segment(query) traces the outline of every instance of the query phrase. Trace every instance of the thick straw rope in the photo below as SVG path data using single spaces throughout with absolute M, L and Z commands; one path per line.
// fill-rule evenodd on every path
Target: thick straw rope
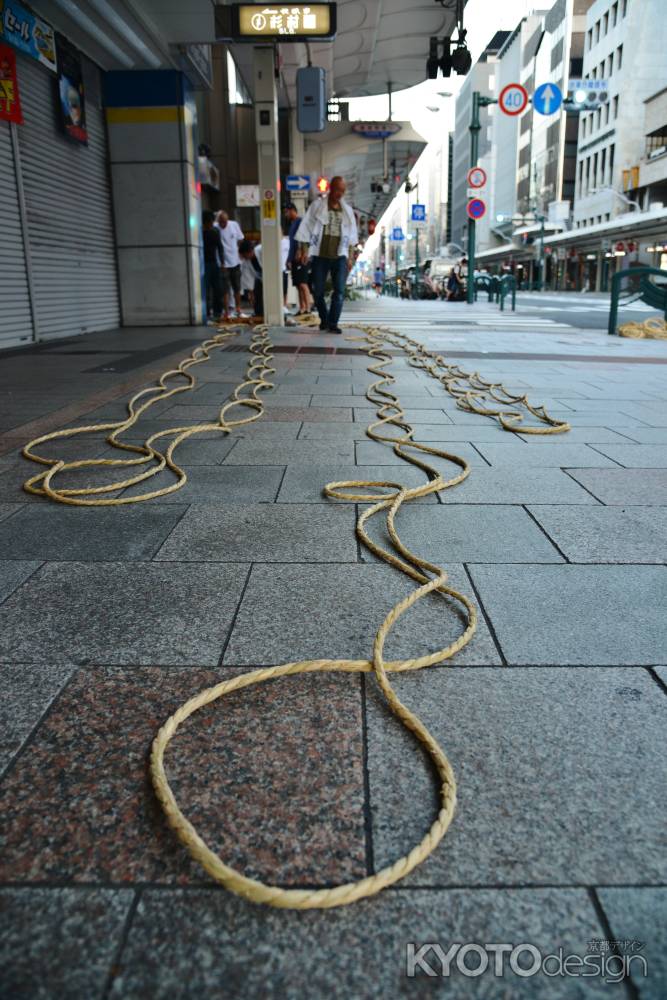
M 663 319 L 659 317 L 650 317 L 642 322 L 630 322 L 620 326 L 618 330 L 619 335 L 625 337 L 635 339 L 651 338 L 654 339 L 667 339 L 667 322 Z
M 196 348 L 188 358 L 161 376 L 156 385 L 137 392 L 128 402 L 128 416 L 125 420 L 64 429 L 34 439 L 22 449 L 24 457 L 50 468 L 23 483 L 27 492 L 67 504 L 79 506 L 117 506 L 145 501 L 176 491 L 186 483 L 187 475 L 173 460 L 173 452 L 181 442 L 196 434 L 214 431 L 229 433 L 236 427 L 258 419 L 265 408 L 256 393 L 273 385 L 264 377 L 275 372 L 270 366 L 272 346 L 264 326 L 257 326 L 252 336 L 249 349 L 253 355 L 248 363 L 245 380 L 236 387 L 230 400 L 221 407 L 218 422 L 167 428 L 148 437 L 143 445 L 133 445 L 118 440 L 118 436 L 126 432 L 156 403 L 194 389 L 196 381 L 189 369 L 208 360 L 212 350 L 226 347 L 239 331 L 231 329 L 219 332 Z M 132 459 L 91 459 L 68 462 L 41 456 L 32 450 L 46 442 L 101 432 L 111 431 L 106 441 L 117 449 L 138 453 L 140 457 Z M 128 478 L 101 486 L 72 489 L 57 489 L 52 480 L 60 473 L 99 467 L 130 468 L 150 464 L 148 470 Z M 145 493 L 114 498 L 89 499 L 93 496 L 118 491 L 158 475 L 166 468 L 174 474 L 176 481 L 168 486 Z M 172 437 L 165 452 L 160 451 L 155 444 L 160 438 Z M 252 415 L 233 418 L 229 414 L 246 412 L 250 409 Z
M 447 572 L 412 553 L 401 541 L 396 528 L 396 517 L 403 504 L 459 484 L 471 471 L 464 458 L 413 440 L 414 429 L 407 423 L 399 399 L 389 389 L 396 379 L 384 370 L 393 361 L 386 344 L 404 350 L 410 364 L 438 380 L 464 410 L 497 418 L 504 430 L 546 435 L 570 430 L 568 424 L 550 418 L 543 407 L 533 407 L 525 397 L 511 394 L 499 383 L 486 382 L 478 373 L 469 373 L 428 352 L 422 344 L 394 331 L 367 326 L 361 339 L 372 362 L 367 370 L 378 377 L 365 395 L 377 408 L 377 419 L 365 431 L 371 439 L 392 444 L 395 454 L 426 472 L 427 482 L 410 490 L 399 482 L 358 480 L 330 483 L 323 488 L 327 497 L 372 504 L 358 518 L 356 534 L 370 551 L 420 584 L 389 611 L 375 636 L 372 659 L 344 660 L 321 659 L 293 662 L 242 674 L 203 691 L 181 706 L 162 727 L 153 741 L 150 769 L 155 791 L 171 826 L 196 860 L 226 888 L 254 902 L 295 909 L 330 908 L 370 896 L 404 877 L 434 851 L 450 824 L 456 804 L 456 785 L 452 768 L 441 747 L 420 720 L 397 698 L 387 674 L 430 667 L 451 658 L 470 641 L 476 629 L 477 613 L 470 599 L 447 585 Z M 440 779 L 440 811 L 423 841 L 392 865 L 360 881 L 322 890 L 286 890 L 249 878 L 229 866 L 209 848 L 179 808 L 165 773 L 164 753 L 180 725 L 196 711 L 231 692 L 286 675 L 326 672 L 373 672 L 391 710 L 425 748 Z M 194 388 L 194 378 L 187 369 L 208 359 L 211 349 L 225 346 L 234 333 L 224 332 L 207 341 L 175 369 L 163 374 L 157 386 L 140 391 L 129 401 L 127 420 L 53 432 L 28 443 L 23 455 L 50 468 L 26 482 L 24 489 L 62 503 L 81 505 L 114 505 L 139 502 L 175 491 L 186 483 L 185 473 L 173 462 L 173 452 L 180 442 L 199 432 L 218 430 L 226 433 L 259 417 L 264 408 L 256 393 L 271 386 L 264 376 L 271 373 L 271 346 L 265 328 L 257 328 L 250 347 L 254 357 L 249 364 L 246 378 L 235 390 L 231 401 L 222 406 L 218 422 L 170 428 L 150 436 L 142 447 L 117 441 L 154 402 Z M 466 624 L 456 641 L 428 655 L 405 660 L 384 661 L 384 644 L 396 620 L 428 593 L 438 594 L 448 603 L 452 601 L 462 609 Z M 110 429 L 109 442 L 119 448 L 140 453 L 140 458 L 123 460 L 96 459 L 74 462 L 50 459 L 33 453 L 33 448 L 47 441 Z M 58 489 L 51 482 L 59 472 L 102 466 L 125 467 L 153 463 L 148 472 L 101 487 Z M 157 474 L 167 467 L 176 475 L 175 484 L 133 497 L 87 499 L 91 495 L 119 490 Z M 383 510 L 394 553 L 382 548 L 367 535 L 366 522 Z M 462 470 L 450 480 L 406 449 L 447 460 Z M 236 407 L 250 407 L 252 415 L 230 420 L 227 415 Z M 173 439 L 163 454 L 153 445 L 157 439 L 171 435 Z M 521 407 L 542 425 L 524 426 Z M 180 378 L 187 380 L 169 389 L 166 382 Z M 380 432 L 395 427 L 398 437 Z M 144 395 L 149 398 L 138 407 L 134 406 Z
M 524 433 L 553 433 L 569 430 L 568 425 L 551 419 L 541 407 L 532 407 L 525 398 L 508 394 L 499 383 L 487 383 L 476 373 L 470 375 L 436 357 L 432 358 L 420 344 L 402 335 L 371 327 L 364 327 L 367 353 L 375 362 L 367 370 L 378 377 L 365 396 L 377 406 L 378 419 L 365 431 L 372 439 L 393 444 L 394 452 L 426 473 L 429 481 L 411 490 L 398 482 L 357 480 L 330 483 L 324 487 L 325 496 L 357 502 L 376 501 L 358 517 L 356 532 L 369 550 L 416 581 L 420 585 L 390 610 L 375 636 L 372 660 L 307 660 L 251 671 L 202 691 L 179 708 L 162 727 L 154 740 L 151 757 L 151 774 L 156 794 L 174 831 L 193 856 L 211 876 L 233 892 L 249 900 L 283 908 L 305 909 L 328 908 L 348 904 L 376 893 L 405 876 L 432 853 L 450 825 L 456 804 L 456 785 L 452 768 L 442 749 L 418 717 L 400 701 L 388 679 L 388 673 L 419 669 L 446 661 L 467 644 L 474 634 L 477 618 L 476 609 L 467 597 L 446 585 L 447 572 L 409 551 L 399 538 L 394 522 L 402 504 L 461 483 L 470 473 L 469 465 L 460 457 L 412 440 L 413 433 L 397 397 L 386 388 L 396 380 L 383 370 L 393 361 L 384 346 L 386 342 L 406 350 L 410 363 L 439 379 L 461 408 L 497 417 L 506 430 L 517 430 L 523 417 L 507 405 L 523 406 L 547 427 L 521 427 Z M 179 726 L 199 709 L 236 690 L 291 674 L 330 672 L 373 672 L 391 710 L 424 747 L 440 778 L 440 810 L 428 833 L 409 853 L 381 871 L 359 881 L 321 890 L 286 890 L 247 877 L 230 866 L 211 850 L 178 806 L 166 775 L 164 755 Z M 431 654 L 402 661 L 385 661 L 383 653 L 387 636 L 397 619 L 429 592 L 454 601 L 463 609 L 466 625 L 459 637 L 446 647 Z M 366 532 L 366 523 L 379 511 L 386 511 L 387 527 L 396 555 L 373 542 Z M 406 447 L 450 461 L 462 471 L 446 480 L 430 465 L 405 451 Z M 391 426 L 403 433 L 394 438 L 377 430 Z M 481 405 L 484 398 L 492 404 L 486 408 Z M 492 406 L 499 401 L 503 409 Z

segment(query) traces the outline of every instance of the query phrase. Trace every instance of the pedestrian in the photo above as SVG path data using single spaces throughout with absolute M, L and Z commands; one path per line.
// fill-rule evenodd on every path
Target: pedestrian
M 253 298 L 254 314 L 255 318 L 263 318 L 264 309 L 263 306 L 263 291 L 262 248 L 260 243 L 255 246 L 248 240 L 242 240 L 238 248 L 239 255 L 242 260 L 247 261 L 254 271 L 255 279 L 253 291 Z
M 226 211 L 220 210 L 217 217 L 217 226 L 220 232 L 224 251 L 225 262 L 223 275 L 224 281 L 224 306 L 225 318 L 228 318 L 228 294 L 233 293 L 237 317 L 241 317 L 241 283 L 239 249 L 239 244 L 243 239 L 243 233 L 237 222 L 229 217 Z
M 298 293 L 298 314 L 310 313 L 312 306 L 312 301 L 308 284 L 308 268 L 301 263 L 296 236 L 298 230 L 301 223 L 301 218 L 294 203 L 290 202 L 286 207 L 286 216 L 288 223 L 289 251 L 287 259 L 287 268 L 291 275 L 292 283 Z
M 379 298 L 381 294 L 383 286 L 384 280 L 384 272 L 382 268 L 378 266 L 374 272 L 373 286 L 376 292 L 376 296 Z
M 202 217 L 204 256 L 204 279 L 207 320 L 209 318 L 211 308 L 213 320 L 219 323 L 223 309 L 223 291 L 222 270 L 224 262 L 224 252 L 220 232 L 214 225 L 214 213 L 209 210 L 203 210 Z
M 338 325 L 342 309 L 347 278 L 354 262 L 354 252 L 358 237 L 356 220 L 352 209 L 344 200 L 346 185 L 343 177 L 335 176 L 331 181 L 329 193 L 314 200 L 309 207 L 296 233 L 300 260 L 304 264 L 311 258 L 314 297 L 320 320 L 320 330 L 339 334 L 343 331 Z M 330 273 L 333 288 L 328 309 L 325 297 L 325 282 Z

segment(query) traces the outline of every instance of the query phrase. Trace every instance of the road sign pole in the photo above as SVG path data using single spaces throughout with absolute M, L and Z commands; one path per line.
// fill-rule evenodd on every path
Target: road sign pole
M 543 290 L 544 282 L 545 252 L 544 242 L 545 230 L 545 218 L 543 214 L 540 218 L 541 225 L 540 234 L 539 268 L 539 273 L 538 286 L 537 290 L 541 292 Z
M 479 134 L 481 127 L 479 116 L 479 101 L 481 94 L 475 90 L 472 95 L 472 107 L 471 122 L 469 127 L 470 137 L 470 167 L 476 167 L 478 156 Z M 476 224 L 474 219 L 468 218 L 468 264 L 467 287 L 467 304 L 472 305 L 474 301 L 474 271 Z
M 419 299 L 420 285 L 420 269 L 419 246 L 419 231 L 418 227 L 415 231 L 415 237 L 416 241 L 415 246 L 415 258 L 416 298 Z

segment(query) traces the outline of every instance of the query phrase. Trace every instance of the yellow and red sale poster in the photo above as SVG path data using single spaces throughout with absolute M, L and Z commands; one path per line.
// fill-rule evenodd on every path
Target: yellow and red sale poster
M 15 54 L 9 46 L 0 43 L 0 119 L 19 124 L 23 124 L 23 118 L 20 103 L 16 67 L 16 59 Z

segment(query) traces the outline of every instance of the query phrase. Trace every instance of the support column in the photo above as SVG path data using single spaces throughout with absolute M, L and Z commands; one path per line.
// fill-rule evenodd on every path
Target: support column
M 105 77 L 104 93 L 109 143 L 122 320 L 124 326 L 199 325 L 206 322 L 202 294 L 201 206 L 196 177 L 197 145 L 195 103 L 184 75 L 176 70 L 140 71 L 109 71 Z
M 296 175 L 305 174 L 305 151 L 304 136 L 297 128 L 297 110 L 293 109 L 290 116 L 290 139 L 291 161 L 291 172 Z M 300 218 L 304 215 L 307 208 L 308 196 L 308 190 L 303 191 L 289 191 L 289 199 L 296 205 Z
M 275 73 L 275 54 L 273 46 L 256 46 L 254 50 L 253 70 L 255 83 L 255 99 L 256 135 L 258 146 L 258 170 L 261 206 L 261 230 L 264 314 L 265 323 L 282 326 L 284 322 L 283 312 L 282 271 L 280 247 L 281 240 L 279 184 L 279 160 L 277 114 L 277 93 Z

